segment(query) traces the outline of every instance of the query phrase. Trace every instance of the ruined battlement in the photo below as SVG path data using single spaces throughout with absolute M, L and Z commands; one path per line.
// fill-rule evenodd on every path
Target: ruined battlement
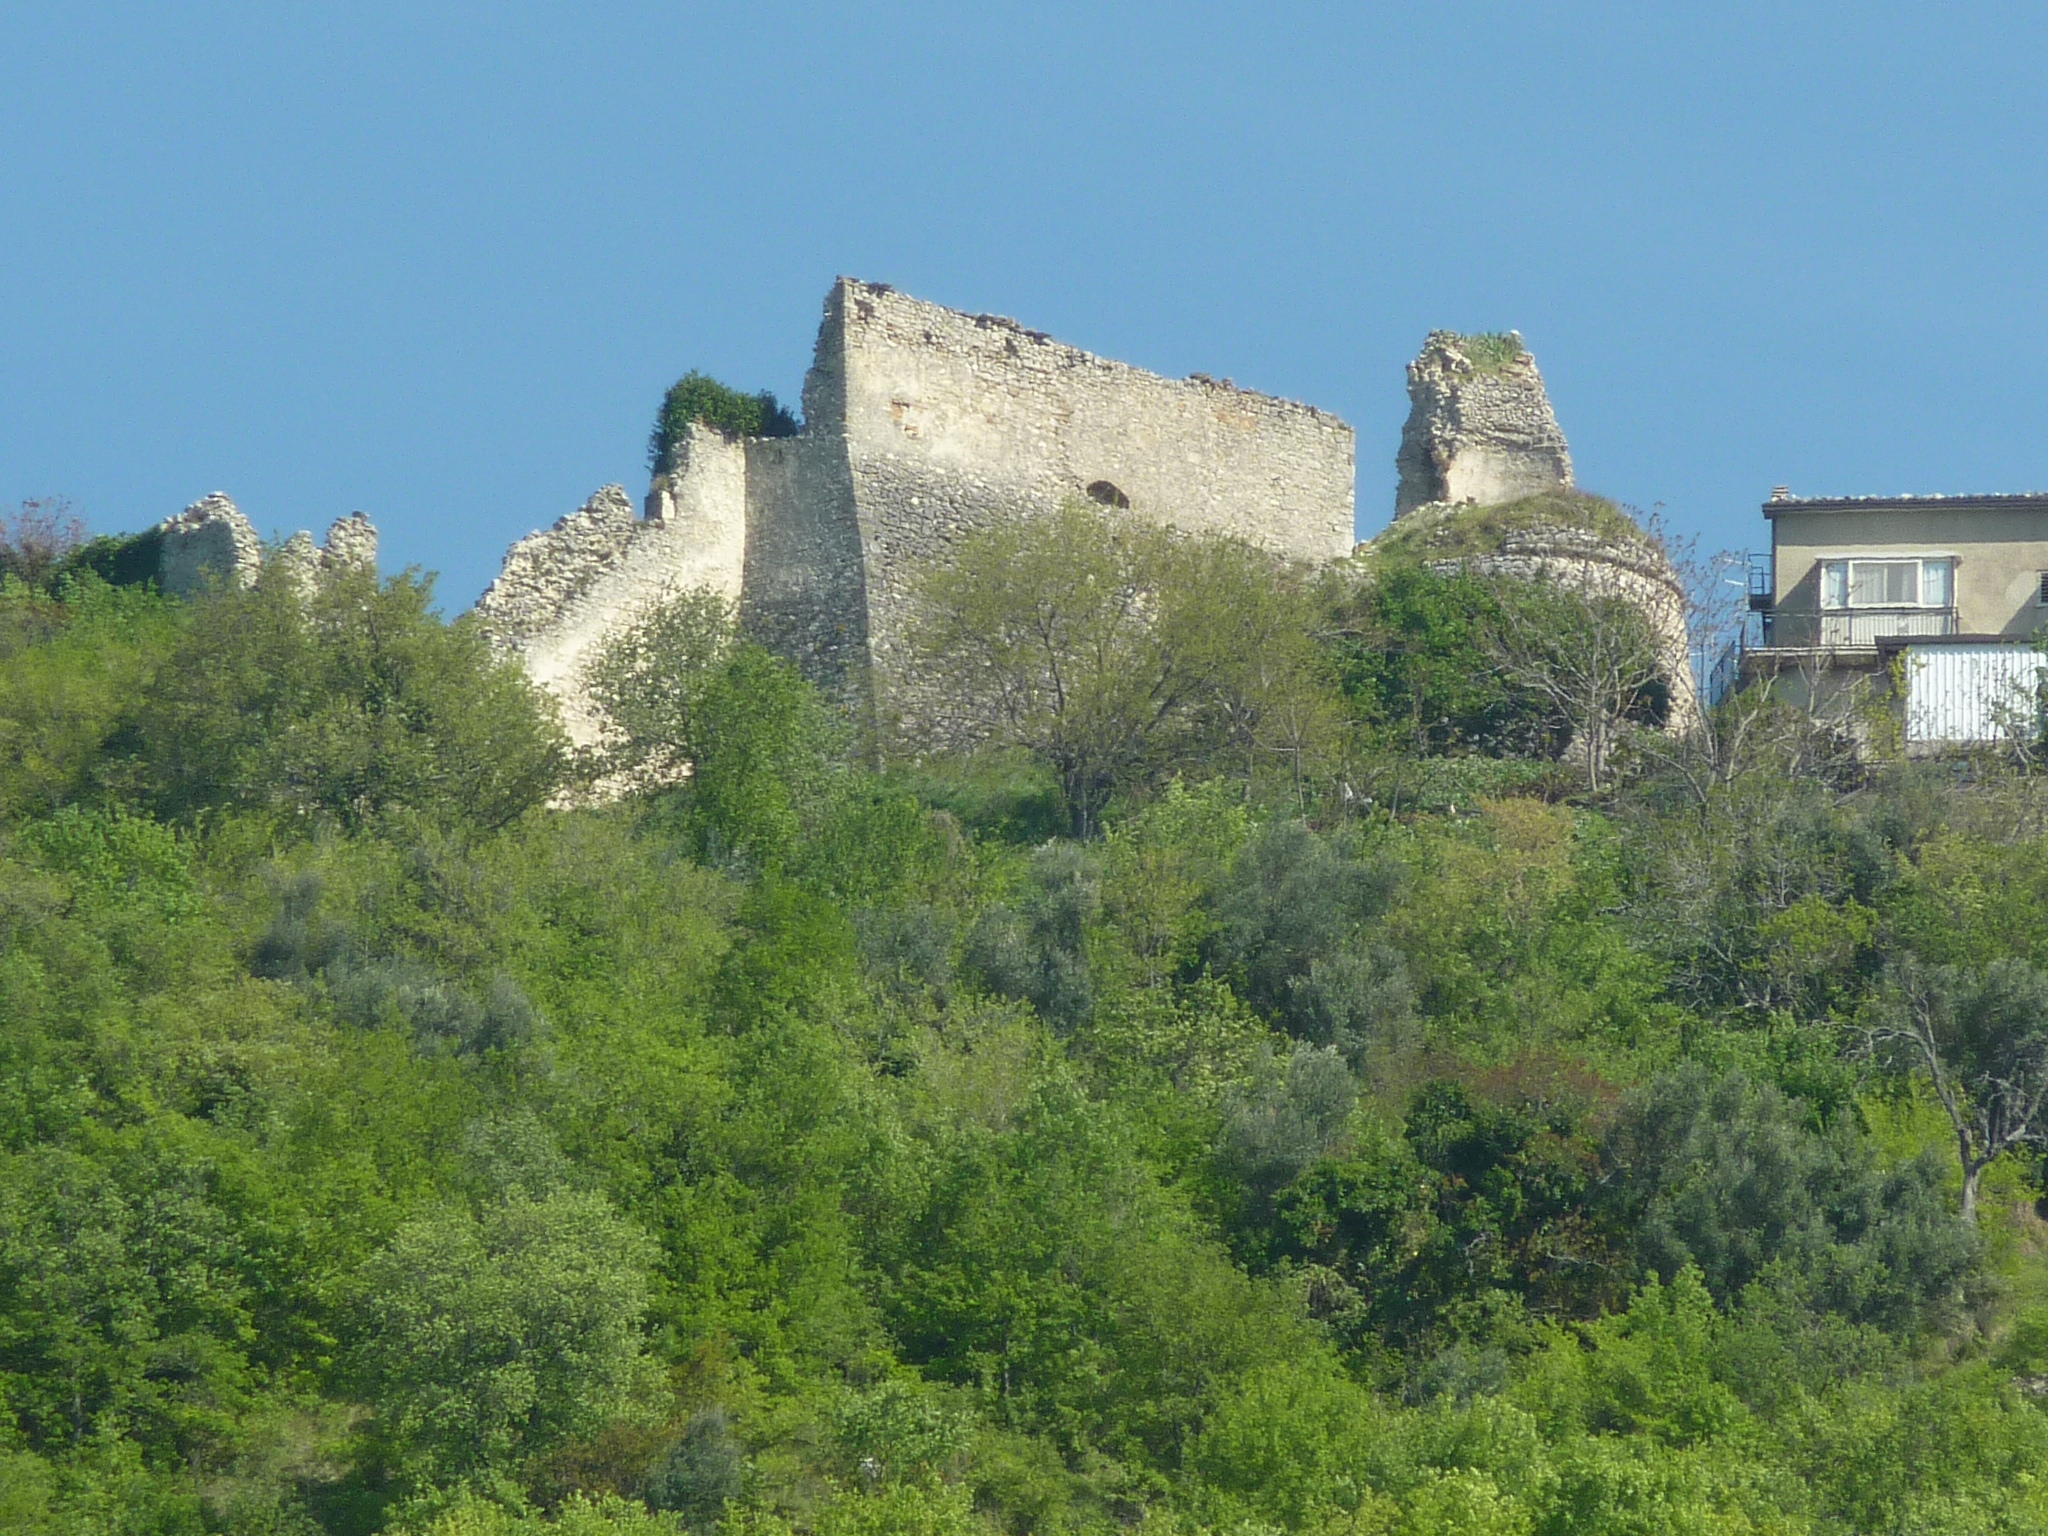
M 271 563 L 304 591 L 348 571 L 376 570 L 378 531 L 360 510 L 333 522 L 323 543 L 316 546 L 309 531 L 297 532 L 267 561 L 263 543 L 252 524 L 225 492 L 213 492 L 158 525 L 158 588 L 168 595 L 190 598 L 216 582 L 248 587 L 260 578 Z
M 952 311 L 879 285 L 841 278 L 830 291 L 803 395 L 804 429 L 793 437 L 730 439 L 708 427 L 694 427 L 635 518 L 621 488 L 608 487 L 577 513 L 515 545 L 503 573 L 476 608 L 493 638 L 562 701 L 572 734 L 587 744 L 602 732 L 580 695 L 580 673 L 603 643 L 669 592 L 698 585 L 736 601 L 746 632 L 799 663 L 813 679 L 889 723 L 917 713 L 917 679 L 909 653 L 918 573 L 976 530 L 999 521 L 1048 513 L 1074 497 L 1191 532 L 1238 536 L 1287 559 L 1326 560 L 1347 554 L 1353 541 L 1355 446 L 1353 430 L 1330 413 L 1200 376 L 1177 381 L 1067 346 L 1008 319 Z

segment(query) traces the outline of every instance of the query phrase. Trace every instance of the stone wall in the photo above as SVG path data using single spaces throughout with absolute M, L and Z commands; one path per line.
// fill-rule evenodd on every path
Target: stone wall
M 803 397 L 805 424 L 799 436 L 734 442 L 695 428 L 677 472 L 656 483 L 638 520 L 618 487 L 608 488 L 577 514 L 517 544 L 477 611 L 498 645 L 521 656 L 535 680 L 560 698 L 573 736 L 594 742 L 603 729 L 580 692 L 580 673 L 594 649 L 665 592 L 701 584 L 738 599 L 744 629 L 864 713 L 874 707 L 888 724 L 916 712 L 917 677 L 908 652 L 918 573 L 979 526 L 1049 512 L 1075 496 L 1194 532 L 1238 535 L 1289 559 L 1326 560 L 1347 554 L 1354 538 L 1352 429 L 1324 412 L 1201 377 L 1175 381 L 1065 346 L 1009 320 L 954 312 L 874 285 L 841 278 L 830 291 Z
M 310 594 L 321 585 L 351 573 L 376 572 L 378 533 L 366 515 L 359 510 L 331 524 L 323 544 L 316 546 L 309 531 L 295 532 L 274 557 L 276 566 L 304 593 Z
M 262 543 L 253 526 L 225 492 L 213 492 L 159 525 L 158 585 L 168 595 L 191 598 L 217 582 L 248 586 L 254 583 L 263 568 Z
M 1361 553 L 1418 561 L 1439 570 L 1549 582 L 1584 594 L 1618 597 L 1635 608 L 1649 628 L 1671 701 L 1667 728 L 1684 734 L 1699 725 L 1700 703 L 1691 664 L 1687 590 L 1664 548 L 1611 502 L 1575 491 L 1529 497 L 1497 507 L 1435 502 L 1406 512 L 1378 539 L 1360 547 Z
M 1198 533 L 1237 536 L 1288 558 L 1317 562 L 1345 555 L 1354 540 L 1355 438 L 1350 426 L 1320 410 L 1200 376 L 1176 381 L 1069 347 L 1004 318 L 956 312 L 871 284 L 841 278 L 829 296 L 812 375 L 805 388 L 807 433 L 842 434 L 862 565 L 865 638 L 883 716 L 915 712 L 916 670 L 909 649 L 919 572 L 945 560 L 964 535 L 998 520 L 1048 513 L 1068 499 L 1088 497 L 1117 512 Z
M 1411 409 L 1397 455 L 1396 518 L 1433 502 L 1495 504 L 1574 485 L 1569 453 L 1532 354 L 1521 348 L 1519 334 L 1508 333 L 1517 354 L 1505 361 L 1471 355 L 1480 350 L 1458 332 L 1434 331 L 1407 372 Z
M 581 686 L 586 667 L 607 640 L 634 623 L 665 597 L 691 587 L 706 588 L 735 604 L 740 599 L 746 542 L 749 445 L 699 424 L 690 428 L 678 447 L 673 470 L 655 482 L 647 498 L 648 517 L 637 517 L 623 486 L 606 485 L 576 511 L 513 545 L 500 576 L 479 600 L 474 611 L 499 649 L 518 656 L 535 682 L 558 699 L 569 736 L 581 747 L 601 741 L 605 725 Z
M 256 582 L 267 567 L 263 545 L 252 524 L 225 493 L 215 492 L 159 525 L 157 580 L 160 590 L 171 596 L 192 597 L 218 582 L 246 587 Z M 376 571 L 378 533 L 368 517 L 359 510 L 331 524 L 324 543 L 316 546 L 309 531 L 297 531 L 274 555 L 275 568 L 304 592 L 347 572 Z

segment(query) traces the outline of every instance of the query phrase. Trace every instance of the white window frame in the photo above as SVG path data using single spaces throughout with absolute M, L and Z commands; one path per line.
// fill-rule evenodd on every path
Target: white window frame
M 1953 553 L 1860 551 L 1822 558 L 1818 563 L 1818 594 L 1822 611 L 1839 612 L 1910 609 L 1941 611 L 1956 607 L 1956 557 Z M 1856 603 L 1854 597 L 1856 583 L 1853 566 L 1869 564 L 1896 565 L 1909 563 L 1915 566 L 1914 586 L 1916 597 L 1913 602 Z M 1941 602 L 1926 601 L 1925 569 L 1929 565 L 1947 566 L 1947 598 Z M 2044 573 L 2044 584 L 2048 584 L 2048 573 Z

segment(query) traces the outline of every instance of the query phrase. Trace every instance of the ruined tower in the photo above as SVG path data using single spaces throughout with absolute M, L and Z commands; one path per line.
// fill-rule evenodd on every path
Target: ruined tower
M 253 525 L 225 492 L 214 492 L 156 526 L 158 587 L 167 595 L 191 598 L 215 583 L 247 587 L 254 585 L 271 562 L 304 592 L 349 572 L 376 571 L 378 531 L 360 510 L 331 524 L 324 542 L 316 546 L 309 531 L 296 532 L 267 562 L 265 548 Z
M 1687 590 L 1663 545 L 1615 503 L 1574 488 L 1569 450 L 1535 364 L 1517 332 L 1479 337 L 1434 330 L 1407 371 L 1411 408 L 1396 458 L 1399 476 L 1393 525 L 1361 550 L 1484 575 L 1548 581 L 1577 591 L 1618 597 L 1637 609 L 1650 629 L 1669 700 L 1668 729 L 1689 732 L 1700 720 L 1696 683 L 1691 669 Z
M 1433 331 L 1407 372 L 1411 408 L 1397 455 L 1396 518 L 1431 502 L 1496 504 L 1548 490 L 1570 489 L 1574 481 L 1569 453 L 1532 354 L 1523 347 L 1519 333 L 1467 337 L 1451 331 Z

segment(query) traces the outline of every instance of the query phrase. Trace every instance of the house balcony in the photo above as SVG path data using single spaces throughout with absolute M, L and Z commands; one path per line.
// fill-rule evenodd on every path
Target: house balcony
M 1958 632 L 1957 614 L 1954 608 L 1911 607 L 1867 607 L 1820 612 L 1818 642 L 1822 648 L 1871 648 L 1890 638 L 1951 636 Z

